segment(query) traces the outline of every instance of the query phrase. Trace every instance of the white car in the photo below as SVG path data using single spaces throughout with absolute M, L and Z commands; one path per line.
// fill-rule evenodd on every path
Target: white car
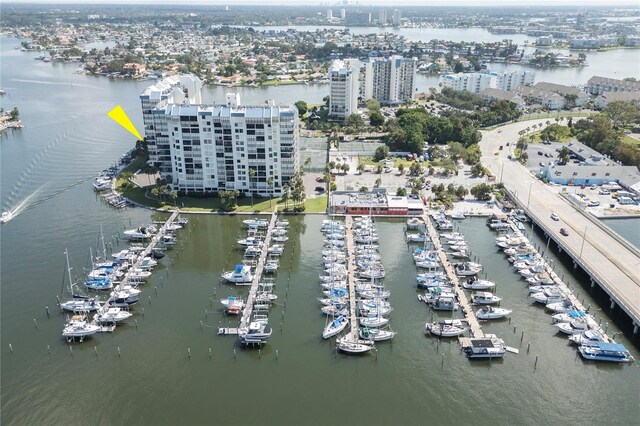
M 559 221 L 560 219 L 558 215 L 554 212 L 552 212 L 550 218 L 551 216 L 551 219 L 555 221 Z
M 596 200 L 591 200 L 587 203 L 587 207 L 596 207 L 600 205 L 600 202 Z

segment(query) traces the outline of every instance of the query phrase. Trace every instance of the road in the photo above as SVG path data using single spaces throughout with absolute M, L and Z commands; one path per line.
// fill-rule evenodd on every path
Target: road
M 572 253 L 574 258 L 598 280 L 607 293 L 632 317 L 636 324 L 640 324 L 640 257 L 636 250 L 631 249 L 618 241 L 557 194 L 553 189 L 536 178 L 522 165 L 507 158 L 519 136 L 519 131 L 536 123 L 547 121 L 543 119 L 510 124 L 491 131 L 484 131 L 481 145 L 482 161 L 496 177 L 498 182 L 502 181 L 507 189 L 511 191 L 523 206 L 528 207 L 529 212 L 536 222 L 553 234 L 555 240 L 560 241 L 566 250 Z M 561 227 L 569 231 L 569 236 L 561 236 L 559 232 Z M 559 221 L 552 220 L 550 216 L 553 211 L 559 216 Z M 505 148 L 499 151 L 501 145 Z M 505 146 L 510 142 L 510 147 Z

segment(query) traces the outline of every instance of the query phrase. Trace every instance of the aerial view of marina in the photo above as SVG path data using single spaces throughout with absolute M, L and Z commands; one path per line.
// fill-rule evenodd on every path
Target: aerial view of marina
M 360 2 L 344 0 L 316 3 L 287 0 L 268 5 L 251 2 L 171 2 L 146 0 L 106 2 L 9 1 L 0 3 L 0 420 L 6 425 L 322 425 L 337 419 L 350 425 L 486 425 L 592 424 L 637 425 L 640 418 L 640 5 L 633 1 L 540 1 Z

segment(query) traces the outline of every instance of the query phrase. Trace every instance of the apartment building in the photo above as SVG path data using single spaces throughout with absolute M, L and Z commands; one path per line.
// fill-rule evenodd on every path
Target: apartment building
M 585 88 L 587 92 L 593 95 L 599 95 L 608 92 L 631 92 L 640 91 L 640 82 L 608 78 L 598 76 L 594 76 L 589 79 Z
M 463 90 L 475 93 L 479 93 L 488 88 L 500 89 L 502 90 L 511 91 L 521 86 L 527 86 L 533 84 L 535 77 L 535 73 L 528 71 L 515 71 L 511 72 L 466 73 L 448 74 L 440 77 L 440 87 L 448 87 L 457 90 Z
M 346 59 L 344 60 L 337 60 L 333 62 L 329 70 L 330 93 L 329 116 L 332 120 L 343 121 L 349 115 L 357 112 L 359 89 L 359 77 L 361 66 L 359 61 L 355 59 Z
M 382 103 L 387 103 L 392 104 L 412 101 L 415 91 L 415 78 L 417 67 L 417 58 L 405 58 L 396 54 L 387 59 L 383 58 L 372 58 L 365 65 L 364 99 L 375 99 Z
M 243 193 L 253 193 L 263 195 L 281 195 L 284 186 L 299 167 L 298 150 L 298 115 L 295 106 L 277 106 L 272 102 L 257 106 L 245 106 L 240 103 L 239 95 L 227 95 L 227 105 L 206 105 L 201 103 L 199 93 L 187 99 L 176 96 L 162 100 L 153 106 L 147 92 L 156 93 L 148 88 L 141 96 L 145 126 L 146 139 L 150 149 L 154 144 L 157 152 L 154 158 L 150 157 L 150 163 L 159 167 L 162 177 L 169 181 L 175 190 L 187 192 L 212 192 L 222 190 L 237 190 Z M 200 81 L 194 76 L 179 76 L 187 81 Z

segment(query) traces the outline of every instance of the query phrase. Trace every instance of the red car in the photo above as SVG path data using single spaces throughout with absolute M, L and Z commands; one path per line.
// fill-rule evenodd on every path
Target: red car
M 560 234 L 564 236 L 568 236 L 569 235 L 568 231 L 564 228 L 561 228 L 560 230 Z
M 322 177 L 318 177 L 314 180 L 319 183 L 324 182 L 324 178 Z

